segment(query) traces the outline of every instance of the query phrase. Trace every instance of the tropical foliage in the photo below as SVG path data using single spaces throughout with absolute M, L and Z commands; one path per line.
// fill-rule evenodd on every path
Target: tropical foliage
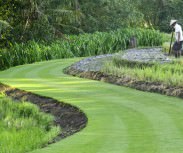
M 169 31 L 169 20 L 173 18 L 177 19 L 181 19 L 183 12 L 183 0 L 140 0 L 136 1 L 132 0 L 64 0 L 43 0 L 45 1 L 37 0 L 5 0 L 7 1 L 0 0 L 0 27 L 1 39 L 0 37 L 1 46 L 11 46 L 11 42 L 15 41 L 20 42 L 34 39 L 35 40 L 42 40 L 49 41 L 53 38 L 64 38 L 64 34 L 79 34 L 84 32 L 89 33 L 97 31 L 105 31 L 114 30 L 119 28 L 130 27 L 144 27 L 153 28 L 165 31 Z M 181 20 L 178 21 L 182 22 Z
M 5 49 L 0 49 L 0 65 L 1 65 L 0 69 L 10 68 L 9 67 L 23 64 L 28 63 L 32 63 L 38 61 L 48 60 L 55 59 L 73 57 L 77 57 L 90 56 L 109 53 L 113 53 L 127 48 L 129 45 L 129 41 L 132 36 L 136 37 L 138 45 L 141 46 L 157 46 L 161 45 L 163 40 L 160 32 L 153 30 L 135 29 L 129 28 L 127 29 L 119 29 L 115 31 L 107 32 L 96 32 L 93 34 L 83 34 L 78 36 L 74 35 L 66 36 L 66 40 L 58 41 L 54 41 L 53 43 L 49 44 L 42 42 L 29 41 L 28 43 L 23 43 L 19 44 L 15 43 L 9 50 Z

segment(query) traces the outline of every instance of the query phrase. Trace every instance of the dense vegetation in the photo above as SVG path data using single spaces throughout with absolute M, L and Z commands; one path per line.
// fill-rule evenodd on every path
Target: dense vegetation
M 9 99 L 0 94 L 0 152 L 3 153 L 23 153 L 42 147 L 45 145 L 55 137 L 59 133 L 60 129 L 57 127 L 53 125 L 53 117 L 44 113 L 41 113 L 38 108 L 34 105 L 29 103 L 21 102 L 23 103 L 17 103 L 13 102 Z
M 38 61 L 48 60 L 55 59 L 73 57 L 79 57 L 96 55 L 108 53 L 113 53 L 120 50 L 125 49 L 129 46 L 129 41 L 132 36 L 134 36 L 137 38 L 137 42 L 139 46 L 157 46 L 162 44 L 163 38 L 161 33 L 155 30 L 141 29 L 140 28 L 136 29 L 129 28 L 127 29 L 119 29 L 115 31 L 107 32 L 96 32 L 93 34 L 83 34 L 78 36 L 74 35 L 67 36 L 67 40 L 57 41 L 52 42 L 51 44 L 47 44 L 43 42 L 39 42 L 31 41 L 27 43 L 23 43 L 19 44 L 15 43 L 10 49 L 4 49 L 0 50 L 0 60 L 1 70 L 9 67 L 28 63 L 32 63 Z
M 183 13 L 183 0 L 140 0 L 136 1 L 132 0 L 67 0 L 43 0 L 45 1 L 37 0 L 0 0 L 0 46 L 10 46 L 13 41 L 20 42 L 30 40 L 40 40 L 49 41 L 55 38 L 64 38 L 64 34 L 92 33 L 96 31 L 105 31 L 114 30 L 119 28 L 130 27 L 138 27 L 151 28 L 158 29 L 164 31 L 169 31 L 169 22 L 171 18 L 180 19 Z
M 106 63 L 102 71 L 105 73 L 114 75 L 119 77 L 123 77 L 125 76 L 138 81 L 157 82 L 172 86 L 176 86 L 183 87 L 183 61 L 181 60 L 177 60 L 170 63 L 160 64 L 162 63 L 149 63 L 135 62 L 119 59 L 121 58 L 116 57 L 110 62 Z

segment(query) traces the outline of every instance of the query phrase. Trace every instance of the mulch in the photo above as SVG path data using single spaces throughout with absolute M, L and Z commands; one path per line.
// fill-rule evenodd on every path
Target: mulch
M 92 71 L 87 71 L 87 72 L 79 70 L 76 69 L 71 66 L 72 67 L 65 68 L 64 72 L 67 74 L 80 77 L 82 78 L 86 78 L 96 80 L 105 82 L 118 85 L 120 86 L 124 86 L 134 88 L 138 90 L 151 92 L 156 93 L 158 93 L 169 96 L 173 96 L 181 98 L 183 98 L 183 87 L 171 86 L 166 85 L 160 82 L 153 82 L 141 81 L 133 79 L 128 76 L 118 77 L 114 75 L 112 75 L 106 74 L 102 72 Z
M 64 103 L 52 98 L 42 96 L 29 92 L 28 92 L 14 88 L 12 88 L 9 86 L 2 84 L 0 84 L 0 92 L 4 92 L 8 97 L 12 98 L 15 102 L 18 101 L 25 101 L 30 102 L 37 105 L 40 109 L 43 112 L 48 113 L 54 116 L 55 117 L 54 124 L 60 126 L 62 130 L 61 131 L 61 132 L 55 139 L 50 142 L 48 144 L 56 142 L 62 139 L 74 134 L 75 133 L 82 130 L 82 129 L 86 127 L 88 120 L 85 114 L 78 108 L 69 104 Z

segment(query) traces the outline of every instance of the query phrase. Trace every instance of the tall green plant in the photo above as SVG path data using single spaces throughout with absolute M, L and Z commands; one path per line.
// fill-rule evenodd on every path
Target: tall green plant
M 76 35 L 67 36 L 67 40 L 63 40 L 55 41 L 50 44 L 46 44 L 45 42 L 40 42 L 30 41 L 27 43 L 23 43 L 19 44 L 15 43 L 9 50 L 6 49 L 0 50 L 0 69 L 4 69 L 12 66 L 19 65 L 27 63 L 34 63 L 32 62 L 62 58 L 77 57 L 92 56 L 97 55 L 117 52 L 121 50 L 127 49 L 129 45 L 129 39 L 133 36 L 137 37 L 138 46 L 158 46 L 162 44 L 162 34 L 158 31 L 146 29 L 137 29 L 129 28 L 127 29 L 119 29 L 115 31 L 107 32 L 96 32 L 93 34 L 84 34 L 76 36 Z
M 44 145 L 48 144 L 53 138 L 57 136 L 60 131 L 60 128 L 53 125 L 53 117 L 44 113 L 40 112 L 40 110 L 36 106 L 29 103 L 16 103 L 9 99 L 5 97 L 0 93 L 0 147 L 0 152 L 3 153 L 22 153 L 31 151 L 35 149 L 40 148 Z
M 125 77 L 125 76 L 132 79 L 133 80 L 151 82 L 159 82 L 166 85 L 171 86 L 178 86 L 183 87 L 183 62 L 182 60 L 174 61 L 170 63 L 160 64 L 162 63 L 151 63 L 135 62 L 130 62 L 126 60 L 123 60 L 117 57 L 110 62 L 106 63 L 102 71 L 108 74 L 111 74 L 120 77 Z

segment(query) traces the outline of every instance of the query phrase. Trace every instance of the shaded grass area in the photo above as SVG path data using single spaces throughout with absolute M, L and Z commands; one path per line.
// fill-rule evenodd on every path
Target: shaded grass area
M 112 74 L 119 77 L 123 77 L 126 76 L 132 79 L 139 80 L 137 81 L 155 82 L 159 82 L 169 86 L 176 86 L 183 87 L 183 59 L 175 60 L 170 63 L 163 63 L 165 64 L 157 63 L 145 63 L 133 61 L 129 61 L 121 59 L 122 58 L 114 57 L 112 61 L 105 64 L 102 70 L 102 72 L 106 73 L 107 74 Z
M 6 97 L 2 94 L 0 94 L 0 153 L 24 153 L 35 149 L 40 148 L 48 144 L 55 137 L 59 134 L 60 130 L 60 128 L 54 125 L 53 122 L 54 119 L 53 116 L 46 114 L 40 111 L 37 106 L 34 105 L 26 102 L 14 102 L 10 99 Z

